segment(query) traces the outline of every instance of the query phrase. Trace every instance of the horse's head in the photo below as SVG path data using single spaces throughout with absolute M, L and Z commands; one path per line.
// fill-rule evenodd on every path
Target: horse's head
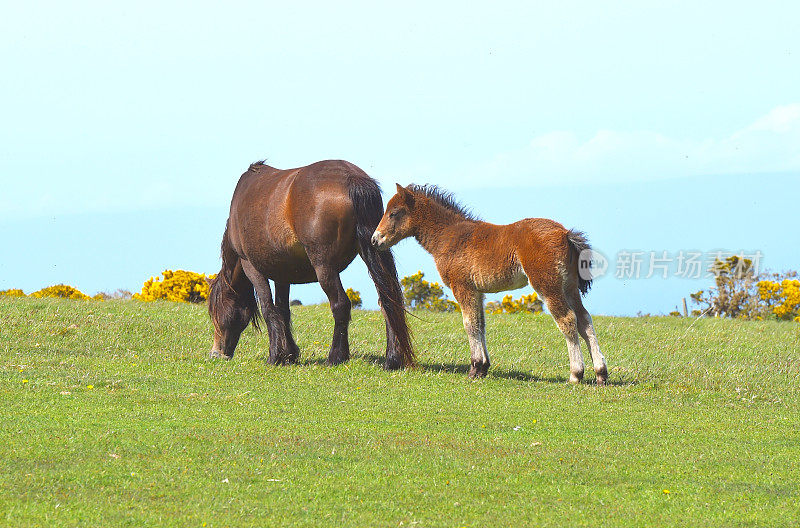
M 387 250 L 401 240 L 413 234 L 414 225 L 413 220 L 413 213 L 415 205 L 415 195 L 410 189 L 397 184 L 397 194 L 392 197 L 387 204 L 386 210 L 371 239 L 373 245 L 380 250 Z
M 223 267 L 214 279 L 209 280 L 210 290 L 208 300 L 209 313 L 214 329 L 214 340 L 210 354 L 211 358 L 220 358 L 231 359 L 242 332 L 250 322 L 258 329 L 258 322 L 259 312 L 252 284 L 247 280 L 237 257 L 235 260 L 223 257 Z M 227 244 L 227 229 L 222 243 Z M 223 245 L 223 252 L 227 248 Z

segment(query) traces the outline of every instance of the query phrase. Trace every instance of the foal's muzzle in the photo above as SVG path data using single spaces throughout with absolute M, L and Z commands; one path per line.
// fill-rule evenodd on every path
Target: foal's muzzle
M 379 250 L 381 250 L 385 247 L 385 237 L 380 232 L 376 230 L 371 238 L 371 244 Z

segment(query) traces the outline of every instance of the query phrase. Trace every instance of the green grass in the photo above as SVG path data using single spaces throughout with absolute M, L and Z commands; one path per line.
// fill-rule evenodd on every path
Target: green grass
M 468 349 L 459 314 L 422 314 L 412 322 L 422 366 L 416 370 L 390 373 L 380 369 L 384 328 L 377 312 L 354 311 L 351 333 L 352 361 L 336 368 L 323 366 L 333 324 L 327 307 L 298 307 L 294 312 L 295 333 L 303 354 L 301 366 L 266 367 L 267 337 L 247 330 L 232 362 L 209 360 L 210 326 L 204 307 L 169 303 L 93 302 L 0 298 L 0 526 L 644 526 L 790 526 L 800 524 L 800 324 L 669 318 L 594 318 L 611 370 L 611 386 L 595 388 L 590 367 L 585 385 L 569 386 L 566 345 L 549 316 L 490 315 L 487 319 L 492 368 L 486 380 L 467 380 Z

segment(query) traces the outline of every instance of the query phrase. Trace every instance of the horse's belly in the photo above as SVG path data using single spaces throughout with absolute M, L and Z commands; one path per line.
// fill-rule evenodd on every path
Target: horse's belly
M 517 266 L 506 270 L 500 270 L 495 273 L 484 273 L 479 276 L 476 285 L 481 292 L 486 293 L 493 293 L 522 288 L 528 284 L 528 279 L 521 266 Z
M 267 265 L 264 270 L 264 275 L 268 278 L 274 281 L 292 284 L 299 284 L 315 282 L 317 281 L 316 273 L 309 260 L 300 258 L 301 259 L 286 259 L 274 260 Z
M 303 245 L 297 242 L 284 250 L 273 252 L 263 267 L 264 273 L 270 280 L 294 284 L 314 283 L 318 281 L 316 271 L 311 262 Z M 341 273 L 353 260 L 356 255 L 355 250 L 349 251 L 340 250 L 337 254 L 331 255 L 329 265 L 333 267 L 337 273 Z

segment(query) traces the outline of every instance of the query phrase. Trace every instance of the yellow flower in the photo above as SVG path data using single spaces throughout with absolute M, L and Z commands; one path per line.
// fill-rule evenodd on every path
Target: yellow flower
M 87 390 L 91 390 L 95 387 L 92 385 L 87 385 L 86 388 Z

